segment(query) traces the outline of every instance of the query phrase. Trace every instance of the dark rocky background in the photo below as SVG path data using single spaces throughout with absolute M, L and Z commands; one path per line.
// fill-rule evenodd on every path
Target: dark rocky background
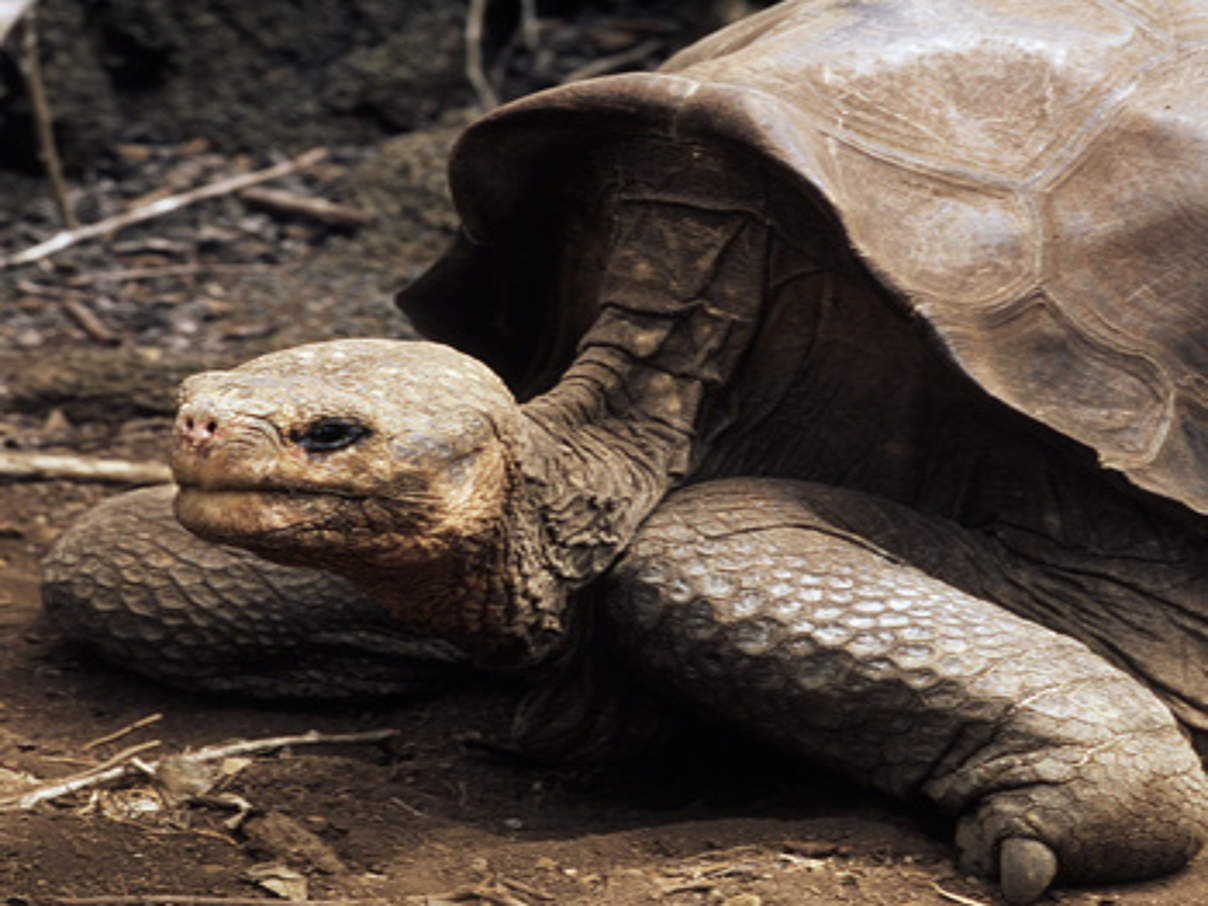
M 45 81 L 56 113 L 58 142 L 70 169 L 87 174 L 119 142 L 180 142 L 203 136 L 224 152 L 271 148 L 285 152 L 324 143 L 364 144 L 437 123 L 449 112 L 475 100 L 464 73 L 463 34 L 467 4 L 453 0 L 283 0 L 264 2 L 157 0 L 43 0 L 37 6 Z M 543 0 L 537 5 L 542 24 L 537 48 L 527 49 L 515 40 L 520 11 L 518 0 L 492 0 L 486 6 L 484 52 L 503 100 L 553 84 L 578 67 L 652 39 L 658 42 L 647 57 L 626 68 L 641 68 L 758 4 L 732 0 L 654 0 L 644 3 L 621 0 Z M 0 167 L 38 171 L 24 87 L 10 55 L 0 65 Z
M 171 384 L 183 373 L 273 347 L 329 336 L 406 331 L 389 302 L 392 293 L 439 255 L 456 225 L 445 192 L 444 158 L 459 129 L 481 109 L 465 73 L 465 3 L 436 0 L 283 0 L 260 3 L 172 0 L 45 0 L 36 7 L 40 53 L 58 148 L 68 176 L 70 206 L 81 222 L 92 222 L 156 197 L 283 160 L 318 145 L 332 149 L 328 161 L 272 185 L 358 206 L 377 217 L 371 229 L 345 230 L 264 211 L 233 196 L 216 199 L 65 251 L 36 265 L 0 270 L 0 353 L 68 345 L 122 360 L 144 369 L 149 348 Z M 554 84 L 586 66 L 650 67 L 681 45 L 753 6 L 738 0 L 657 0 L 653 2 L 542 0 L 533 47 L 521 38 L 519 0 L 489 0 L 484 19 L 484 68 L 503 100 Z M 37 154 L 31 107 L 11 40 L 0 58 L 0 254 L 18 251 L 51 236 L 61 227 Z M 73 387 L 90 399 L 100 391 L 86 368 L 64 376 L 61 357 L 35 366 L 61 397 Z M 184 277 L 102 280 L 106 273 L 184 265 L 198 269 Z M 74 303 L 95 315 L 113 335 L 100 343 L 66 309 Z M 28 398 L 27 380 L 8 381 L 10 394 Z

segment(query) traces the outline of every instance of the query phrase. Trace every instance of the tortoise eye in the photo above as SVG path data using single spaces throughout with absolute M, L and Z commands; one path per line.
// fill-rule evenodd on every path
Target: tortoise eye
M 370 433 L 370 429 L 354 419 L 329 417 L 315 420 L 303 430 L 291 432 L 290 440 L 312 453 L 322 453 L 331 452 L 349 447 Z

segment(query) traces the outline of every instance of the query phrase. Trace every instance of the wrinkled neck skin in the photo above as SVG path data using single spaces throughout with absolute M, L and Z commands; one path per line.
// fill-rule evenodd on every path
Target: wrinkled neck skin
M 618 349 L 588 348 L 557 389 L 524 405 L 510 448 L 513 453 L 504 508 L 499 523 L 430 560 L 394 564 L 367 580 L 365 571 L 354 577 L 422 632 L 439 634 L 469 653 L 481 667 L 501 669 L 532 667 L 558 656 L 571 637 L 568 602 L 574 591 L 605 571 L 686 466 L 693 438 L 690 427 L 612 407 L 626 405 L 656 410 L 669 399 L 698 400 L 701 382 L 655 370 Z M 645 381 L 646 394 L 630 400 L 625 388 Z M 426 601 L 415 600 L 421 589 Z
M 605 571 L 629 541 L 638 526 L 673 485 L 692 468 L 697 417 L 709 390 L 727 381 L 753 333 L 765 277 L 768 229 L 750 205 L 758 205 L 763 187 L 756 176 L 744 190 L 742 204 L 727 204 L 709 178 L 724 162 L 704 160 L 669 186 L 661 171 L 657 188 L 644 184 L 640 174 L 632 174 L 613 200 L 611 247 L 599 286 L 600 314 L 580 343 L 578 356 L 553 389 L 523 405 L 515 444 L 516 488 L 499 548 L 509 562 L 496 572 L 515 584 L 504 592 L 514 619 L 523 624 L 529 662 L 546 658 L 567 640 L 567 600 L 574 591 Z
M 543 661 L 562 646 L 566 589 L 552 576 L 537 545 L 534 513 L 520 500 L 505 509 L 497 522 L 474 537 L 458 539 L 458 544 L 428 558 L 418 557 L 412 562 L 395 562 L 380 568 L 358 564 L 349 570 L 346 557 L 327 565 L 361 585 L 398 616 L 401 622 L 426 635 L 447 639 L 469 655 L 482 668 L 500 670 L 523 668 Z
M 626 402 L 635 407 L 657 408 L 656 396 L 691 400 L 701 392 L 697 381 L 654 372 L 619 350 L 595 348 L 585 352 L 559 388 L 523 407 L 526 425 L 519 459 L 525 500 L 533 504 L 532 513 L 543 535 L 546 565 L 562 584 L 577 587 L 605 570 L 642 521 L 684 469 L 692 438 L 690 428 L 654 418 L 637 418 L 610 410 L 609 398 L 622 395 L 636 372 L 660 386 L 648 388 L 646 398 Z

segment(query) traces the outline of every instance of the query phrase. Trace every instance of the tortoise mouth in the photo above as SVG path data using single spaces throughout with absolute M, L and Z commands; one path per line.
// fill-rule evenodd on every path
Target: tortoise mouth
M 306 455 L 286 455 L 270 451 L 271 455 L 258 448 L 235 443 L 199 451 L 180 444 L 171 452 L 170 465 L 177 488 L 198 494 L 235 494 L 260 495 L 265 498 L 285 497 L 296 498 L 366 500 L 396 491 L 403 483 L 396 475 L 392 481 L 373 484 L 378 475 L 354 462 L 337 464 L 337 468 L 323 462 L 315 462 Z
M 368 492 L 357 492 L 336 487 L 311 485 L 267 480 L 259 482 L 244 482 L 236 481 L 220 482 L 200 481 L 175 477 L 178 495 L 187 492 L 192 495 L 240 495 L 302 499 L 308 498 L 319 499 L 327 498 L 357 501 L 373 500 L 379 496 Z
M 178 487 L 173 506 L 177 519 L 186 529 L 210 541 L 241 546 L 258 552 L 279 551 L 286 552 L 295 547 L 302 555 L 321 542 L 330 544 L 337 529 L 345 534 L 354 531 L 357 521 L 346 511 L 358 509 L 368 498 L 353 498 L 310 489 L 273 486 L 254 486 L 234 484 L 219 486 L 182 483 Z
M 207 540 L 244 547 L 257 552 L 276 551 L 287 553 L 296 546 L 300 556 L 308 557 L 318 544 L 327 552 L 356 549 L 378 539 L 391 538 L 400 543 L 405 538 L 420 538 L 433 530 L 433 514 L 423 501 L 378 494 L 291 484 L 255 484 L 234 482 L 218 485 L 179 482 L 173 508 L 178 520 L 188 530 Z

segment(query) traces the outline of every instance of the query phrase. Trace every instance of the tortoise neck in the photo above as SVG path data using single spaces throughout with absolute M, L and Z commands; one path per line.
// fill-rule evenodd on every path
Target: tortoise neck
M 445 639 L 470 656 L 480 668 L 505 670 L 524 667 L 543 662 L 563 647 L 566 593 L 545 568 L 532 518 L 521 504 L 506 511 L 500 521 L 477 536 L 465 538 L 441 556 L 406 564 L 403 568 L 363 569 L 345 575 L 365 587 L 397 616 L 401 623 L 421 634 Z
M 669 182 L 665 162 L 650 160 L 645 168 L 619 173 L 609 210 L 611 237 L 598 287 L 597 317 L 581 340 L 577 356 L 555 387 L 521 407 L 528 424 L 520 460 L 527 500 L 533 501 L 550 569 L 564 587 L 580 586 L 606 570 L 643 520 L 674 484 L 689 475 L 701 450 L 695 427 L 712 389 L 728 381 L 754 332 L 764 290 L 770 232 L 762 215 L 763 177 L 755 171 L 735 190 L 732 163 L 707 154 L 681 163 L 677 178 Z M 719 191 L 719 184 L 734 191 L 730 197 Z
M 569 307 L 594 309 L 592 325 L 581 338 L 576 356 L 554 388 L 522 405 L 516 430 L 508 429 L 509 485 L 498 534 L 457 552 L 463 558 L 425 586 L 444 595 L 427 609 L 454 621 L 442 635 L 465 649 L 484 667 L 522 667 L 554 659 L 573 635 L 567 605 L 573 592 L 609 568 L 644 519 L 675 484 L 690 475 L 702 451 L 696 425 L 713 389 L 728 382 L 754 333 L 765 288 L 770 234 L 764 210 L 763 176 L 757 167 L 740 167 L 716 153 L 686 154 L 682 145 L 669 145 L 609 173 L 612 181 L 604 216 L 609 235 L 598 271 L 588 276 L 593 302 Z M 501 579 L 493 585 L 465 580 L 480 573 Z M 589 268 L 577 259 L 563 262 L 563 268 Z M 656 152 L 676 155 L 674 167 Z M 436 616 L 424 620 L 425 629 L 436 623 Z
M 603 572 L 631 537 L 635 529 L 688 467 L 692 437 L 690 427 L 644 414 L 646 407 L 628 400 L 640 414 L 614 411 L 610 403 L 625 392 L 624 373 L 641 368 L 614 350 L 598 350 L 598 356 L 585 355 L 557 389 L 527 404 L 524 411 L 529 422 L 528 449 L 522 458 L 526 499 L 537 502 L 533 512 L 545 541 L 542 546 L 551 572 L 568 588 L 578 587 Z M 666 399 L 685 400 L 694 411 L 700 389 L 690 380 L 666 376 L 664 391 Z

